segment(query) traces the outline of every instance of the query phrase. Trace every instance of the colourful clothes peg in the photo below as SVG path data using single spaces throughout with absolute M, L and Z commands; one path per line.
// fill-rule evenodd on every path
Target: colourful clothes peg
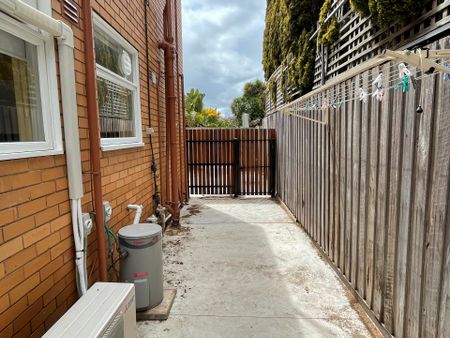
M 403 93 L 407 92 L 409 89 L 409 77 L 406 75 L 403 77 L 402 88 Z
M 398 67 L 399 69 L 399 78 L 403 79 L 402 85 L 403 87 L 403 92 L 405 92 L 409 90 L 409 86 L 407 85 L 405 85 L 405 81 L 409 80 L 410 79 L 414 89 L 416 89 L 417 85 L 417 82 L 415 78 L 411 72 L 404 63 L 400 63 Z M 407 77 L 407 79 L 404 78 Z
M 450 78 L 450 69 L 449 72 L 445 73 L 443 73 L 443 80 L 449 80 Z M 445 63 L 445 67 L 447 68 L 450 68 L 450 63 Z

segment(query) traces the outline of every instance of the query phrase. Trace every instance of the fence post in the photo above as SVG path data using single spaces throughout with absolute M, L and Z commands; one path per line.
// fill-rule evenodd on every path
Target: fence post
M 239 162 L 240 154 L 240 140 L 236 137 L 233 141 L 234 164 L 234 196 L 236 197 L 241 194 L 240 193 L 240 160 Z
M 276 162 L 276 140 L 272 139 L 268 142 L 270 142 L 269 147 L 270 145 L 269 156 L 270 169 L 269 186 L 269 191 L 271 196 L 275 198 L 275 182 Z

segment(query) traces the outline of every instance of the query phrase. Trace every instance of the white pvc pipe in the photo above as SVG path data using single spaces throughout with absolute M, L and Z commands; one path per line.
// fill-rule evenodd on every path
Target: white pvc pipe
M 143 205 L 128 205 L 127 208 L 131 210 L 136 210 L 136 213 L 133 222 L 133 224 L 139 224 L 140 222 L 141 217 L 143 209 Z
M 19 18 L 25 22 L 33 25 L 49 33 L 55 37 L 62 37 L 64 33 L 62 28 L 63 22 L 56 20 L 42 12 L 31 6 L 19 0 L 0 0 L 0 8 L 4 11 L 11 15 Z
M 82 216 L 81 199 L 77 199 L 78 207 L 78 218 L 79 222 L 78 223 L 80 240 L 82 247 L 82 255 L 81 253 L 82 261 L 82 268 L 80 272 L 79 271 L 80 276 L 81 284 L 80 283 L 81 294 L 84 294 L 87 290 L 88 281 L 87 280 L 87 244 L 87 237 L 84 225 L 82 221 Z
M 77 279 L 78 281 L 78 286 L 80 294 L 82 295 L 86 292 L 87 288 L 86 282 L 86 275 L 84 263 L 84 247 L 83 238 L 84 240 L 83 226 L 80 222 L 81 206 L 81 200 L 71 200 L 72 216 L 72 221 L 73 233 L 75 248 L 75 263 L 78 275 Z
M 58 39 L 60 68 L 60 77 L 62 92 L 62 103 L 64 123 L 64 127 L 66 151 L 69 191 L 69 195 L 71 199 L 80 199 L 83 195 L 82 175 L 81 158 L 79 136 L 78 117 L 77 108 L 75 78 L 73 46 L 73 37 L 69 38 L 65 34 L 66 38 Z

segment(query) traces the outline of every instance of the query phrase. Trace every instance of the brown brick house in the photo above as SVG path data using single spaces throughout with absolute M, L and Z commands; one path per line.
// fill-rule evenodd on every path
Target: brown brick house
M 22 1 L 0 0 L 0 337 L 19 336 L 41 336 L 78 298 L 77 292 L 73 222 L 77 200 L 83 213 L 96 212 L 94 228 L 86 240 L 87 254 L 86 260 L 88 285 L 100 279 L 116 279 L 114 269 L 106 269 L 97 248 L 97 239 L 103 230 L 102 201 L 109 201 L 113 211 L 108 225 L 115 231 L 131 222 L 135 214 L 127 209 L 128 204 L 144 205 L 143 219 L 152 214 L 160 195 L 162 204 L 173 210 L 187 197 L 184 167 L 183 72 L 181 46 L 181 2 L 176 0 L 166 5 L 166 0 L 117 1 L 105 0 L 83 0 L 32 0 Z M 73 31 L 73 42 L 37 28 L 29 21 L 14 12 L 23 2 L 63 23 Z M 68 48 L 73 44 L 73 69 L 61 61 Z M 74 91 L 61 84 L 74 73 L 75 77 Z M 75 116 L 68 116 L 69 97 L 73 97 Z M 175 64 L 172 73 L 168 67 L 171 52 Z M 74 161 L 70 154 L 79 152 L 79 161 Z M 92 42 L 85 40 L 90 33 L 93 37 Z M 75 183 L 78 174 L 80 185 Z

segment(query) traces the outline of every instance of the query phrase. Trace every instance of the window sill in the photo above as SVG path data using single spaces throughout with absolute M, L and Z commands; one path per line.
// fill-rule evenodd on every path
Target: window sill
M 9 160 L 21 159 L 26 158 L 43 157 L 47 156 L 60 155 L 65 153 L 62 149 L 51 149 L 53 150 L 32 151 L 28 151 L 9 153 L 0 153 L 0 161 Z
M 114 144 L 102 144 L 101 147 L 102 151 L 111 151 L 115 150 L 126 149 L 143 147 L 146 145 L 142 142 L 137 142 L 139 143 L 134 143 Z

